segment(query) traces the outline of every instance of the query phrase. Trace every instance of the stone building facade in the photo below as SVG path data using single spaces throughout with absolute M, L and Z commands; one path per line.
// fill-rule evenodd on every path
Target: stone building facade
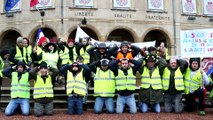
M 211 17 L 203 15 L 203 0 L 195 0 L 197 5 L 196 14 L 191 15 L 185 14 L 183 12 L 182 4 L 183 0 L 163 0 L 163 10 L 150 10 L 148 5 L 150 0 L 130 0 L 131 4 L 128 9 L 114 7 L 114 2 L 118 0 L 93 0 L 93 7 L 87 7 L 77 6 L 75 2 L 77 0 L 51 0 L 51 6 L 44 9 L 40 9 L 30 8 L 30 0 L 20 0 L 19 10 L 11 12 L 14 14 L 7 13 L 6 15 L 4 8 L 5 0 L 0 0 L 0 47 L 10 47 L 15 44 L 16 38 L 19 36 L 28 37 L 33 44 L 36 39 L 37 30 L 41 27 L 46 37 L 50 39 L 56 37 L 62 40 L 66 40 L 70 38 L 75 38 L 76 29 L 78 25 L 93 38 L 100 41 L 116 40 L 118 41 L 127 40 L 133 42 L 140 42 L 156 40 L 156 47 L 162 42 L 165 42 L 170 55 L 180 55 L 180 31 L 185 30 L 209 28 L 212 28 L 213 22 L 210 21 Z M 43 17 L 39 14 L 42 10 L 46 13 Z M 86 19 L 87 23 L 83 25 L 84 21 L 84 17 Z M 159 0 L 151 0 L 157 2 Z M 126 0 L 120 0 L 121 2 Z M 91 0 L 84 0 L 89 1 Z

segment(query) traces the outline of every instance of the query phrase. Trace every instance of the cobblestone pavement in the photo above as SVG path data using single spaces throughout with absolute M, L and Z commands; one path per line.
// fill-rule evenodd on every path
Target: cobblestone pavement
M 119 115 L 120 114 L 108 114 L 104 113 L 100 114 L 94 114 L 92 110 L 89 110 L 83 113 L 83 115 L 68 115 L 66 114 L 66 110 L 56 110 L 54 111 L 54 115 L 50 116 L 35 117 L 34 115 L 26 116 L 19 115 L 15 115 L 10 117 L 6 117 L 3 113 L 0 113 L 0 120 L 41 120 L 213 120 L 213 109 L 208 108 L 206 114 L 206 116 L 199 116 L 197 113 L 197 112 L 190 113 L 184 112 L 180 114 L 170 113 L 166 113 L 162 112 L 158 114 L 150 112 L 148 113 L 142 113 L 138 112 L 137 114 L 130 114 L 127 112 L 124 113 Z

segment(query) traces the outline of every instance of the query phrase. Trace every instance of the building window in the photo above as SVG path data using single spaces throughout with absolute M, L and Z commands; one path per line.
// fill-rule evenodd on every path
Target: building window
M 182 0 L 182 13 L 188 15 L 192 14 L 196 15 L 197 13 L 197 5 L 196 7 L 197 3 L 196 5 L 196 0 Z
M 113 0 L 112 5 L 113 3 L 113 9 L 127 10 L 130 10 L 134 8 L 132 7 L 133 5 L 132 6 L 133 1 L 134 0 Z
M 21 10 L 21 0 L 7 0 L 9 1 L 5 0 L 4 1 L 4 12 L 7 12 L 5 11 L 10 12 L 17 12 Z
M 147 1 L 148 5 L 148 11 L 159 12 L 165 12 L 164 5 L 164 0 L 149 0 Z
M 204 0 L 203 3 L 204 1 L 203 6 L 203 11 L 204 13 L 203 12 L 204 16 L 213 16 L 213 1 L 211 0 Z
M 39 0 L 39 3 L 34 7 L 37 9 L 44 9 L 53 8 L 54 6 L 54 0 Z
M 74 7 L 79 8 L 94 8 L 94 0 L 74 0 Z

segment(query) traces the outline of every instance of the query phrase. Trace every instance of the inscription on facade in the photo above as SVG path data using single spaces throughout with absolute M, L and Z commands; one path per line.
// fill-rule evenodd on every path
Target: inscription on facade
M 74 15 L 76 16 L 80 16 L 81 17 L 82 16 L 89 17 L 93 16 L 93 13 L 91 12 L 75 12 Z
M 118 13 L 113 15 L 115 16 L 113 17 L 118 18 L 132 18 L 132 15 L 130 14 L 124 14 Z
M 155 15 L 146 15 L 146 19 L 155 20 L 164 20 L 169 21 L 170 19 L 171 18 L 167 16 Z

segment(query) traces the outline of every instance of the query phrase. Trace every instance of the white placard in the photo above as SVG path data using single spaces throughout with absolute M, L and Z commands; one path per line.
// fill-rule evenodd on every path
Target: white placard
M 213 14 L 213 0 L 204 0 L 203 7 L 204 11 L 204 15 L 208 15 L 212 16 Z
M 181 31 L 180 43 L 181 45 L 181 57 L 187 57 L 185 58 L 194 57 L 213 57 L 213 29 L 201 29 L 199 30 L 185 30 Z
M 131 0 L 113 0 L 113 6 L 116 8 L 131 8 Z
M 196 14 L 197 12 L 196 4 L 196 0 L 182 0 L 182 9 L 184 14 Z
M 52 7 L 52 0 L 39 0 L 39 2 L 36 6 L 36 8 L 43 8 Z
M 89 7 L 93 7 L 94 5 L 94 4 L 93 0 L 75 0 L 74 5 L 77 6 Z
M 164 0 L 148 0 L 148 9 L 150 10 L 152 10 L 159 11 L 157 10 L 162 11 L 164 10 Z

